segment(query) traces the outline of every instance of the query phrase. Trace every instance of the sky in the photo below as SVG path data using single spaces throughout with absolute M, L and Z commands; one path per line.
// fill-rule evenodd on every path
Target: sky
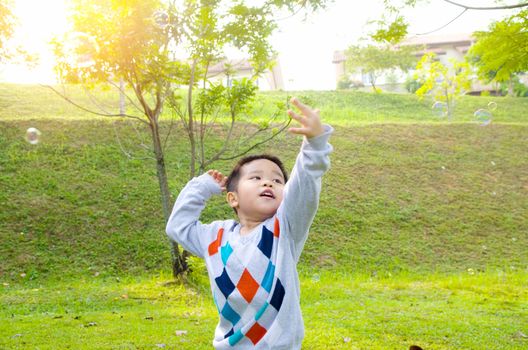
M 271 40 L 273 47 L 278 53 L 286 90 L 330 90 L 335 88 L 335 68 L 332 62 L 333 52 L 355 44 L 368 33 L 369 28 L 366 23 L 370 20 L 378 20 L 383 12 L 382 0 L 361 1 L 357 0 L 335 0 L 328 8 L 311 14 L 300 12 L 293 16 L 289 16 L 278 21 L 279 27 Z M 52 70 L 53 60 L 48 42 L 67 28 L 65 13 L 68 0 L 15 0 L 15 11 L 20 20 L 20 26 L 17 30 L 16 41 L 30 51 L 39 54 L 42 64 L 31 70 L 23 66 L 8 66 L 0 67 L 0 81 L 24 83 L 54 83 L 54 76 Z M 414 35 L 428 32 L 443 26 L 458 15 L 462 9 L 440 0 L 429 0 L 428 4 L 421 5 L 404 13 L 411 24 L 409 34 Z M 485 30 L 493 19 L 500 19 L 512 12 L 500 10 L 495 11 L 469 11 L 442 30 L 436 31 L 433 35 L 452 34 L 466 34 L 478 30 Z M 494 5 L 493 0 L 459 0 L 467 5 L 490 6 Z

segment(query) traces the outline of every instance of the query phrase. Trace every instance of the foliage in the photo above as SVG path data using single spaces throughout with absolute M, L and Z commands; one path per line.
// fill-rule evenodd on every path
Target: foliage
M 422 85 L 419 81 L 415 79 L 411 76 L 408 76 L 405 81 L 404 86 L 405 84 L 405 89 L 410 93 L 414 94 Z
M 272 16 L 281 7 L 292 5 L 318 7 L 324 4 L 324 0 L 265 1 L 261 6 L 247 6 L 242 2 L 234 2 L 226 0 L 187 0 L 183 1 L 139 0 L 75 0 L 72 19 L 74 32 L 68 33 L 66 38 L 55 41 L 55 52 L 58 59 L 56 70 L 63 81 L 89 85 L 104 82 L 117 88 L 124 99 L 126 92 L 123 86 L 128 85 L 133 91 L 133 96 L 125 97 L 136 110 L 131 114 L 124 112 L 112 113 L 105 110 L 93 112 L 100 115 L 125 117 L 142 122 L 150 130 L 152 143 L 151 156 L 155 163 L 161 194 L 162 208 L 166 221 L 170 215 L 171 202 L 166 169 L 163 139 L 169 138 L 160 134 L 159 120 L 167 99 L 171 99 L 171 106 L 185 124 L 190 143 L 190 177 L 195 175 L 197 159 L 202 171 L 205 161 L 204 143 L 214 116 L 207 115 L 207 109 L 201 109 L 200 122 L 195 121 L 193 93 L 201 82 L 201 89 L 208 89 L 208 71 L 211 66 L 222 61 L 224 48 L 230 46 L 246 52 L 257 76 L 272 65 L 273 51 L 268 41 L 276 26 Z M 228 89 L 231 104 L 230 115 L 233 120 L 237 120 L 239 114 L 245 111 L 240 107 L 249 103 L 254 90 L 247 83 L 244 89 Z M 186 252 L 180 255 L 178 245 L 173 243 L 174 275 L 186 270 Z M 184 100 L 176 89 L 181 86 L 187 86 L 187 95 Z M 222 147 L 209 161 L 218 160 L 227 147 Z M 231 131 L 226 138 L 226 145 L 230 141 Z M 233 99 L 247 99 L 247 101 L 233 101 Z M 197 143 L 202 150 L 198 154 Z M 271 138 L 277 134 L 272 131 Z
M 337 90 L 346 90 L 351 88 L 352 86 L 352 82 L 350 78 L 346 75 L 344 76 L 342 76 L 339 80 L 336 87 Z
M 375 41 L 381 43 L 388 43 L 395 44 L 400 42 L 406 37 L 409 24 L 405 17 L 402 14 L 404 9 L 427 4 L 429 0 L 383 0 L 385 11 L 380 20 L 371 22 L 377 25 L 376 30 L 369 36 Z M 446 18 L 446 23 L 442 27 L 429 32 L 431 33 L 443 28 L 448 25 L 468 10 L 491 11 L 499 9 L 506 9 L 523 8 L 528 6 L 528 2 L 520 0 L 518 4 L 510 5 L 502 5 L 500 0 L 495 2 L 499 3 L 495 6 L 476 6 L 466 5 L 462 2 L 443 0 L 447 3 L 455 7 L 463 10 L 459 15 L 450 21 Z M 513 14 L 512 19 L 518 17 L 522 21 L 526 15 L 520 14 Z
M 247 153 L 262 144 L 277 136 L 285 127 L 285 104 L 274 102 L 276 108 L 271 113 L 271 117 L 255 118 L 255 109 L 258 104 L 255 100 L 258 89 L 253 80 L 246 78 L 232 81 L 231 86 L 225 86 L 221 83 L 210 83 L 208 87 L 199 90 L 192 110 L 197 113 L 193 120 L 185 118 L 185 114 L 180 111 L 177 104 L 178 100 L 173 98 L 169 99 L 169 106 L 180 113 L 191 142 L 197 144 L 190 156 L 197 160 L 199 169 L 195 169 L 201 174 L 213 163 L 219 160 L 230 160 Z M 213 128 L 222 128 L 226 130 L 223 143 L 214 145 L 206 141 Z M 224 124 L 219 122 L 220 118 L 228 122 Z M 194 127 L 190 128 L 190 122 L 196 123 Z M 193 171 L 190 176 L 195 176 Z
M 349 74 L 360 69 L 363 74 L 368 74 L 373 89 L 376 90 L 376 80 L 380 75 L 389 70 L 399 69 L 405 72 L 412 68 L 415 63 L 415 57 L 413 54 L 414 47 L 410 46 L 404 46 L 397 49 L 387 46 L 379 46 L 371 45 L 363 46 L 355 45 L 350 47 L 345 51 L 346 61 L 345 67 Z
M 14 29 L 15 23 L 15 18 L 12 12 L 13 3 L 12 0 L 0 0 L 0 62 L 9 57 L 10 53 L 6 45 L 7 41 L 12 37 Z
M 470 73 L 471 73 L 468 63 L 451 60 L 452 68 L 448 67 L 441 62 L 435 59 L 436 55 L 433 53 L 426 53 L 417 64 L 415 76 L 422 86 L 415 93 L 421 98 L 430 93 L 434 100 L 444 102 L 447 107 L 447 113 L 449 121 L 452 118 L 456 99 L 471 87 Z
M 490 25 L 489 31 L 482 31 L 474 33 L 477 42 L 470 48 L 469 55 L 469 61 L 476 67 L 480 78 L 486 81 L 504 82 L 509 80 L 515 75 L 522 72 L 528 71 L 528 9 L 501 21 L 496 21 Z
M 378 24 L 378 28 L 375 32 L 370 34 L 370 36 L 375 42 L 382 43 L 396 44 L 400 42 L 407 36 L 408 32 L 408 23 L 406 23 L 404 18 L 398 15 L 394 21 L 389 21 L 388 27 L 386 19 L 374 22 Z
M 528 97 L 528 86 L 527 86 L 521 82 L 518 76 L 514 76 L 509 82 L 502 82 L 499 87 L 500 90 L 502 95 L 505 95 L 510 94 L 514 96 L 521 97 Z

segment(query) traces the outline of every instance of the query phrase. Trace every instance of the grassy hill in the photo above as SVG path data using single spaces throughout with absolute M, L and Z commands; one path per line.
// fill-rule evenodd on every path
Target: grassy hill
M 455 123 L 439 122 L 424 102 L 417 101 L 413 96 L 386 95 L 346 92 L 303 93 L 304 99 L 321 107 L 325 121 L 334 125 L 332 167 L 325 179 L 320 208 L 302 259 L 302 267 L 315 266 L 365 272 L 383 271 L 446 272 L 495 268 L 525 269 L 528 264 L 528 144 L 528 116 L 518 111 L 528 110 L 528 101 L 520 99 L 494 98 L 500 111 L 491 125 L 484 127 L 472 122 L 462 122 L 473 109 L 488 102 L 475 97 L 466 97 L 460 101 Z M 138 273 L 144 271 L 167 270 L 170 260 L 166 242 L 153 160 L 128 159 L 120 149 L 149 141 L 148 132 L 128 121 L 89 118 L 48 91 L 38 87 L 2 86 L 0 99 L 4 109 L 0 111 L 0 204 L 0 237 L 2 241 L 0 275 L 4 279 L 15 279 L 24 272 L 31 278 L 86 274 L 98 271 L 102 274 Z M 176 195 L 188 178 L 187 142 L 180 127 L 172 135 L 167 153 L 167 161 L 172 192 Z M 290 169 L 301 140 L 286 134 L 262 149 L 281 155 Z M 219 199 L 204 214 L 204 221 L 232 216 L 230 209 Z M 25 130 L 34 126 L 42 131 L 42 142 L 32 146 L 24 140 Z M 25 102 L 15 119 L 12 113 L 25 90 L 24 100 L 35 99 L 38 103 Z M 227 174 L 233 162 L 223 162 L 215 165 Z M 387 119 L 387 123 L 366 123 L 373 114 L 377 121 Z M 136 157 L 148 157 L 148 152 L 137 151 Z M 39 105 L 46 113 L 38 114 Z
M 528 254 L 528 99 L 465 97 L 458 102 L 454 120 L 449 122 L 431 113 L 431 101 L 418 101 L 414 96 L 349 92 L 303 92 L 296 95 L 321 109 L 325 121 L 334 125 L 332 167 L 324 179 L 320 207 L 299 265 L 307 333 L 303 349 L 406 348 L 415 342 L 429 349 L 522 349 L 526 344 L 526 318 Z M 140 145 L 149 143 L 148 131 L 129 121 L 93 117 L 64 102 L 51 91 L 37 86 L 0 85 L 0 284 L 1 323 L 0 348 L 123 348 L 141 348 L 208 349 L 216 320 L 202 263 L 193 260 L 195 270 L 185 285 L 166 285 L 170 278 L 170 254 L 165 234 L 154 164 Z M 188 179 L 188 147 L 182 128 L 176 123 L 166 151 L 171 191 L 175 196 Z M 301 140 L 285 134 L 259 150 L 279 154 L 290 170 Z M 219 197 L 203 213 L 203 222 L 232 216 L 232 212 Z M 483 127 L 473 120 L 473 112 L 492 101 L 498 105 L 492 124 Z M 256 114 L 262 117 L 270 113 L 272 101 L 287 99 L 286 93 L 260 94 Z M 42 133 L 40 144 L 31 145 L 23 138 L 28 127 L 37 127 Z M 68 94 L 87 106 L 93 102 L 82 91 L 69 87 Z M 105 91 L 97 91 L 107 109 L 117 104 L 117 97 Z M 218 162 L 215 167 L 227 173 L 235 162 Z M 122 150 L 133 151 L 135 158 L 127 158 Z M 167 115 L 162 128 L 170 128 Z M 189 331 L 183 335 L 174 335 L 177 330 Z

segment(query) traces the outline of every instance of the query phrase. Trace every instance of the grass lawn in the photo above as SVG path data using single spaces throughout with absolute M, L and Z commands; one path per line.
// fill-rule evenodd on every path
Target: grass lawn
M 528 343 L 525 333 L 528 316 L 526 274 L 504 272 L 450 276 L 397 276 L 382 278 L 337 272 L 320 271 L 314 274 L 302 274 L 302 304 L 306 333 L 303 349 L 405 349 L 412 345 L 419 345 L 425 349 L 524 349 Z M 212 336 L 216 322 L 216 310 L 208 292 L 204 276 L 186 283 L 171 283 L 167 275 L 148 278 L 94 278 L 40 285 L 34 283 L 23 286 L 5 286 L 0 298 L 3 308 L 1 313 L 0 348 L 41 349 L 210 349 Z
M 407 349 L 414 344 L 427 349 L 526 349 L 528 340 L 528 99 L 463 97 L 458 103 L 454 121 L 442 120 L 432 114 L 429 101 L 418 101 L 414 96 L 349 92 L 302 92 L 299 97 L 319 107 L 326 121 L 334 125 L 332 167 L 324 179 L 320 207 L 299 265 L 306 334 L 302 349 Z M 0 306 L 0 349 L 209 349 L 217 319 L 202 262 L 193 260 L 194 271 L 183 281 L 171 283 L 169 250 L 165 235 L 154 164 L 141 144 L 148 145 L 148 131 L 128 121 L 92 117 L 65 103 L 43 87 L 0 85 Z M 170 126 L 167 114 L 161 128 L 173 130 L 165 153 L 172 192 L 175 197 L 188 178 L 188 146 L 180 125 Z M 301 140 L 284 134 L 258 150 L 279 154 L 290 170 Z M 233 211 L 218 197 L 203 213 L 203 221 L 231 217 Z M 259 95 L 257 116 L 270 115 L 274 102 L 287 100 L 285 92 Z M 473 122 L 473 112 L 492 101 L 498 103 L 492 123 L 485 127 Z M 37 127 L 42 133 L 41 143 L 32 146 L 23 139 L 28 127 Z M 118 99 L 106 91 L 96 92 L 110 107 Z M 91 99 L 73 87 L 71 95 L 89 105 Z M 215 162 L 215 168 L 227 173 L 234 162 Z M 219 147 L 220 139 L 213 137 L 208 147 Z M 126 158 L 122 148 L 134 155 Z

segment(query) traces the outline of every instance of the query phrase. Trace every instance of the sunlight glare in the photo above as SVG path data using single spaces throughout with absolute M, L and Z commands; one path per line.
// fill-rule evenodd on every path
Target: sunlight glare
M 0 78 L 2 81 L 19 83 L 52 83 L 56 81 L 53 70 L 54 59 L 50 45 L 50 40 L 55 36 L 60 35 L 66 32 L 68 28 L 67 19 L 66 21 L 68 0 L 48 0 L 44 1 L 24 0 L 15 0 L 13 12 L 18 19 L 18 25 L 15 29 L 15 35 L 12 42 L 13 47 L 19 46 L 30 54 L 38 56 L 38 65 L 34 68 L 30 68 L 24 65 L 10 64 L 0 68 Z

